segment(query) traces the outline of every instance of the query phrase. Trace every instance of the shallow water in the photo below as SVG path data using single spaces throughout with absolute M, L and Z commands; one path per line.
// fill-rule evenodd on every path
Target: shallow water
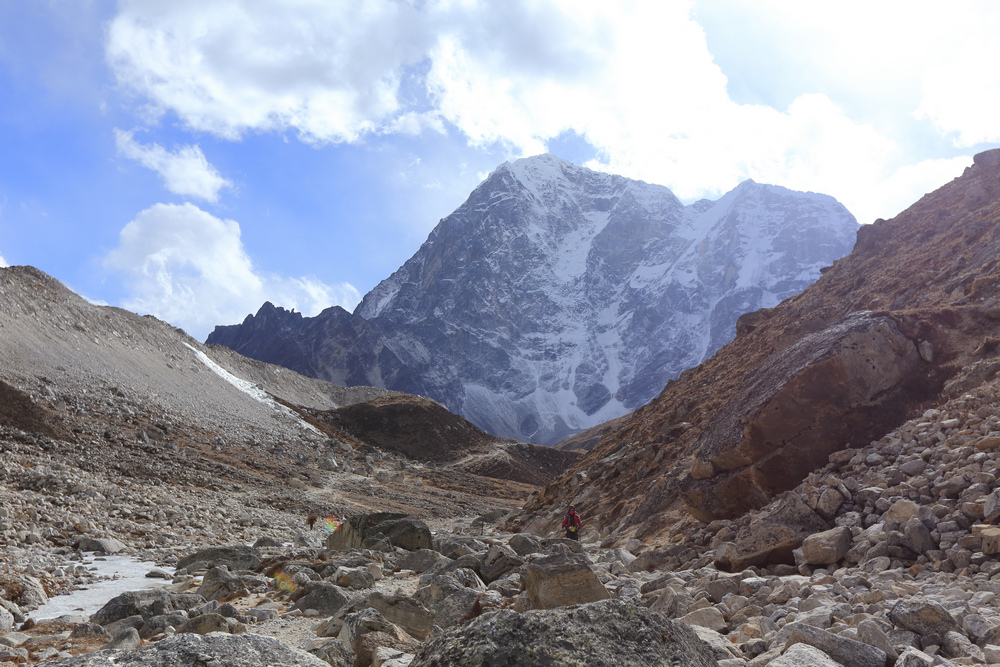
M 82 564 L 89 569 L 96 568 L 97 576 L 118 577 L 97 581 L 69 594 L 51 597 L 48 603 L 28 615 L 36 620 L 50 619 L 65 615 L 92 615 L 111 599 L 124 592 L 147 588 L 161 587 L 170 583 L 170 580 L 145 578 L 145 574 L 155 567 L 172 575 L 172 568 L 165 568 L 150 562 L 137 560 L 127 556 L 107 556 L 97 561 L 92 555 L 84 559 Z

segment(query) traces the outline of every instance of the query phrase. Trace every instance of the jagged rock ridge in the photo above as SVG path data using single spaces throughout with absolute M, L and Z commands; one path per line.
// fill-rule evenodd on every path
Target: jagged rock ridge
M 816 280 L 820 269 L 848 252 L 857 228 L 856 220 L 833 198 L 746 181 L 716 202 L 704 200 L 684 207 L 667 188 L 585 169 L 547 154 L 500 165 L 453 214 L 442 220 L 412 259 L 365 296 L 353 315 L 334 307 L 311 319 L 267 304 L 240 325 L 216 328 L 207 341 L 227 345 L 240 353 L 338 383 L 372 385 L 429 396 L 493 434 L 547 444 L 636 409 L 658 394 L 669 379 L 706 358 L 734 336 L 736 318 L 743 313 L 776 304 Z

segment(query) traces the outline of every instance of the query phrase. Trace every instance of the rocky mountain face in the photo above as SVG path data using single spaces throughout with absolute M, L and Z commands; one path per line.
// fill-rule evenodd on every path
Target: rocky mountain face
M 854 252 L 833 264 L 815 284 L 777 306 L 741 316 L 736 338 L 705 363 L 680 375 L 649 405 L 637 411 L 527 508 L 523 526 L 533 520 L 539 526 L 556 518 L 568 501 L 586 508 L 610 540 L 664 534 L 688 517 L 705 522 L 735 519 L 765 505 L 848 448 L 866 452 L 906 420 L 977 390 L 1000 370 L 997 357 L 1000 338 L 1000 150 L 980 154 L 965 174 L 925 197 L 893 219 L 860 228 Z M 925 448 L 948 436 L 950 425 L 943 425 L 940 436 L 920 438 Z M 916 488 L 918 500 L 934 496 Z M 907 497 L 910 491 L 896 491 L 895 497 Z
M 777 304 L 817 279 L 820 269 L 850 251 L 857 228 L 856 220 L 833 198 L 746 181 L 717 201 L 702 200 L 686 207 L 666 188 L 581 168 L 548 154 L 504 164 L 491 174 L 454 213 L 441 221 L 415 255 L 362 299 L 353 316 L 336 307 L 310 319 L 267 304 L 239 325 L 216 328 L 207 341 L 228 346 L 242 354 L 342 384 L 365 384 L 428 396 L 495 435 L 546 444 L 627 413 L 654 398 L 668 381 L 706 358 L 734 336 L 738 315 Z

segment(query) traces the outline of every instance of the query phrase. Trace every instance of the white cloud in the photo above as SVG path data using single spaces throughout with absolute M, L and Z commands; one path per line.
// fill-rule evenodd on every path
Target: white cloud
M 313 278 L 267 275 L 256 270 L 242 243 L 240 226 L 236 221 L 220 219 L 189 203 L 181 205 L 157 204 L 143 211 L 121 230 L 118 246 L 106 256 L 105 266 L 125 273 L 127 286 L 131 296 L 122 304 L 127 308 L 154 315 L 184 329 L 202 341 L 215 325 L 241 321 L 250 312 L 255 312 L 265 300 L 312 316 L 328 306 L 340 305 L 351 310 L 361 298 L 358 292 L 351 284 L 327 285 Z
M 169 191 L 184 196 L 196 197 L 213 203 L 218 201 L 220 190 L 225 187 L 232 187 L 232 183 L 223 177 L 219 173 L 207 160 L 199 146 L 181 146 L 174 152 L 169 152 L 158 144 L 144 145 L 135 140 L 132 133 L 115 128 L 117 150 L 123 156 L 137 161 L 144 166 L 159 173 Z
M 0 255 L 0 268 L 4 268 L 9 266 L 9 265 L 3 257 L 4 256 Z
M 405 65 L 417 62 L 427 50 L 429 34 L 419 32 L 420 12 L 407 3 L 390 0 L 366 0 L 362 2 L 264 2 L 249 4 L 230 0 L 208 3 L 192 0 L 156 2 L 123 1 L 120 12 L 108 28 L 107 59 L 120 80 L 149 98 L 154 112 L 173 109 L 190 127 L 234 138 L 248 130 L 293 128 L 309 141 L 352 141 L 395 115 L 401 106 L 397 95 Z
M 787 0 L 733 0 L 732 4 L 675 0 L 626 3 L 578 0 L 487 2 L 460 0 L 327 2 L 322 0 L 256 2 L 124 1 L 108 32 L 107 57 L 120 82 L 143 96 L 154 113 L 174 112 L 188 127 L 235 139 L 248 131 L 295 131 L 308 142 L 354 142 L 372 134 L 460 131 L 472 145 L 504 144 L 515 155 L 539 153 L 558 135 L 572 131 L 585 138 L 601 156 L 593 165 L 671 187 L 682 198 L 716 195 L 747 178 L 836 195 L 863 221 L 888 215 L 889 199 L 883 190 L 924 187 L 918 173 L 939 175 L 954 155 L 928 155 L 912 145 L 922 118 L 962 146 L 999 139 L 1000 74 L 990 69 L 1000 13 L 993 5 L 972 1 L 943 13 L 924 0 L 878 5 L 852 0 L 818 11 L 815 5 Z M 756 84 L 783 88 L 780 95 L 760 95 L 769 105 L 737 103 L 729 94 L 729 81 L 709 48 L 705 30 L 694 18 L 701 15 L 749 27 L 736 42 L 722 46 L 760 70 Z

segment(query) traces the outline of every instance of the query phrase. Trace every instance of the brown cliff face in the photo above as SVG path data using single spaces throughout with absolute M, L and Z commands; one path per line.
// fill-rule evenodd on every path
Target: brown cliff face
M 865 446 L 920 410 L 993 378 L 1000 365 L 1000 149 L 976 155 L 974 166 L 950 183 L 924 197 L 897 217 L 860 228 L 854 252 L 830 266 L 813 286 L 775 307 L 741 317 L 736 339 L 710 359 L 671 382 L 657 399 L 632 414 L 625 425 L 605 435 L 600 443 L 528 505 L 518 525 L 545 531 L 570 501 L 590 518 L 590 525 L 612 539 L 665 537 L 672 526 L 689 515 L 704 521 L 738 516 L 796 485 L 833 452 L 851 446 Z

